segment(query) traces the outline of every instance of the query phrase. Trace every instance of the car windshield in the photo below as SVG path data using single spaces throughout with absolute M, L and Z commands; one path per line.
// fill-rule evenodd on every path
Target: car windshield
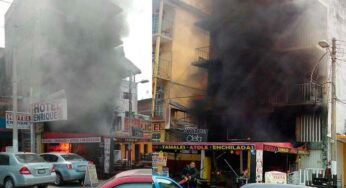
M 74 154 L 64 154 L 66 155 L 61 155 L 61 157 L 62 157 L 67 161 L 85 161 L 85 159 L 78 155 Z
M 15 156 L 20 163 L 32 163 L 45 162 L 45 160 L 43 158 L 36 154 L 16 154 Z

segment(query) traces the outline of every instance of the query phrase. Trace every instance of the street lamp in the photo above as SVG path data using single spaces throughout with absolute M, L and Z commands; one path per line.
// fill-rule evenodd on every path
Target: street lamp
M 337 148 L 336 127 L 336 40 L 334 37 L 332 40 L 331 52 L 329 43 L 323 40 L 318 42 L 319 46 L 328 50 L 326 51 L 329 52 L 331 56 L 331 64 L 332 62 L 331 71 L 331 75 L 332 79 L 331 82 L 332 86 L 331 99 L 331 139 L 330 143 L 331 145 L 330 151 L 332 170 L 333 179 L 335 180 L 333 182 L 334 186 L 336 182 L 335 182 L 337 174 L 337 169 L 336 171 L 337 165 L 336 157 L 337 153 Z
M 331 46 L 328 44 L 329 43 L 324 40 L 321 41 L 318 42 L 318 43 L 320 47 L 324 48 L 328 48 Z

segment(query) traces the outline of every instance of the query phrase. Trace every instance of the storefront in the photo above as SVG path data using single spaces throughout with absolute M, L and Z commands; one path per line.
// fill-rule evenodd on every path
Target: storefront
M 44 145 L 44 152 L 60 152 L 75 153 L 83 156 L 86 160 L 91 161 L 96 165 L 97 172 L 100 177 L 102 177 L 107 174 L 112 174 L 113 172 L 113 155 L 114 145 L 110 137 L 106 137 L 98 135 L 93 134 L 71 133 L 47 132 L 43 134 L 42 144 Z
M 118 163 L 120 162 L 124 164 L 122 165 L 128 165 L 130 166 L 135 165 L 140 165 L 146 161 L 150 161 L 150 159 L 152 152 L 152 144 L 150 138 L 140 137 L 117 137 L 114 139 L 115 149 L 116 147 L 115 152 L 114 158 Z M 149 165 L 145 165 L 143 166 L 147 166 Z
M 182 169 L 191 161 L 195 161 L 200 171 L 201 177 L 210 181 L 220 183 L 221 181 L 223 186 L 228 186 L 236 182 L 245 175 L 249 182 L 260 182 L 264 181 L 264 172 L 271 170 L 275 170 L 285 172 L 285 173 L 295 167 L 296 160 L 298 156 L 308 154 L 306 148 L 293 148 L 292 144 L 288 143 L 245 142 L 201 142 L 197 143 L 191 142 L 157 142 L 159 143 L 153 143 L 154 152 L 158 152 L 167 157 L 167 168 L 168 166 L 170 176 L 177 177 Z

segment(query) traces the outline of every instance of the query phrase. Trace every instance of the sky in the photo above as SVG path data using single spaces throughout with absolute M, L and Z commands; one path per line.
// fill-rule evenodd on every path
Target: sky
M 136 81 L 149 80 L 150 83 L 138 84 L 138 100 L 142 99 L 151 98 L 152 92 L 152 83 L 152 64 L 151 59 L 152 49 L 151 44 L 152 46 L 151 27 L 151 10 L 152 10 L 150 1 L 136 0 L 131 0 L 132 1 L 126 11 L 126 20 L 128 24 L 128 28 L 129 32 L 127 36 L 123 38 L 124 46 L 125 56 L 130 60 L 140 69 L 142 73 L 136 76 Z M 14 0 L 0 0 L 0 47 L 5 47 L 4 30 L 4 16 L 11 3 Z M 126 1 L 131 1 L 129 0 L 123 0 Z

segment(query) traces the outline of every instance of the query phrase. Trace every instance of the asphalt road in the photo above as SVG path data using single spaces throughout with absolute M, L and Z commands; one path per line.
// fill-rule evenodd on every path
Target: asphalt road
M 72 188 L 83 187 L 82 185 L 81 185 L 77 182 L 68 182 L 66 183 L 65 183 L 62 185 L 61 186 L 49 185 L 48 188 Z M 106 181 L 104 180 L 99 180 L 99 184 L 97 185 L 100 185 L 104 183 Z M 90 186 L 89 186 L 85 186 L 84 188 L 94 188 Z M 95 187 L 97 187 L 96 185 Z

